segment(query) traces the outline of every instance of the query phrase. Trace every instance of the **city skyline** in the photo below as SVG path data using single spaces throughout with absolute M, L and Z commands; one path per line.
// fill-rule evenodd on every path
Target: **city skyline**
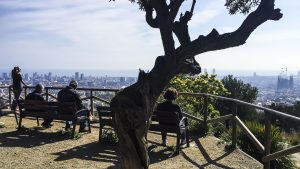
M 117 70 L 134 70 L 137 74 L 139 68 L 148 70 L 152 68 L 156 57 L 163 54 L 159 32 L 149 27 L 144 18 L 144 12 L 138 9 L 138 5 L 125 1 L 110 2 L 106 1 L 92 0 L 83 1 L 79 0 L 66 0 L 38 1 L 2 0 L 0 4 L 0 54 L 0 68 L 9 69 L 18 64 L 23 70 L 33 69 L 51 69 L 80 70 L 84 69 Z M 265 23 L 252 33 L 246 44 L 242 46 L 219 51 L 204 53 L 196 57 L 202 67 L 212 71 L 214 67 L 218 71 L 223 70 L 259 72 L 264 71 L 278 71 L 285 66 L 294 74 L 300 69 L 299 49 L 300 37 L 299 23 L 297 19 L 299 1 L 295 0 L 286 1 L 282 0 L 276 0 L 276 7 L 282 8 L 283 18 L 277 22 L 269 21 Z M 200 34 L 207 35 L 214 27 L 221 33 L 235 30 L 242 22 L 245 16 L 241 14 L 230 16 L 222 0 L 213 0 L 206 2 L 198 0 L 194 15 L 189 25 L 192 39 L 197 38 Z M 185 1 L 183 9 L 189 6 L 190 1 Z

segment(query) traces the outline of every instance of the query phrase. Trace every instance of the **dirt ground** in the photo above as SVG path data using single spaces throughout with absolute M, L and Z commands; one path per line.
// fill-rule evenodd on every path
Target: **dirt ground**
M 0 117 L 0 122 L 4 123 L 4 127 L 0 127 L 0 169 L 17 169 L 21 168 L 38 169 L 51 169 L 84 168 L 91 169 L 96 168 L 101 169 L 108 168 L 110 169 L 119 168 L 119 164 L 118 149 L 116 144 L 104 144 L 98 142 L 99 127 L 97 123 L 92 124 L 92 133 L 87 133 L 81 134 L 79 139 L 69 139 L 69 136 L 63 132 L 63 122 L 55 121 L 53 127 L 49 129 L 45 129 L 38 127 L 35 119 L 31 119 L 25 118 L 22 124 L 27 128 L 20 131 L 16 131 L 16 124 L 13 115 Z M 203 138 L 192 139 L 189 149 L 183 146 L 179 156 L 172 156 L 175 144 L 175 140 L 174 136 L 168 136 L 168 147 L 164 147 L 160 145 L 160 137 L 159 133 L 150 133 L 148 137 L 149 141 L 150 169 L 176 169 L 205 168 L 210 169 L 221 168 L 226 169 L 237 168 L 241 169 L 264 168 L 261 164 L 249 157 L 239 150 L 228 152 L 224 151 L 225 145 L 220 143 L 220 141 L 214 137 L 210 136 Z

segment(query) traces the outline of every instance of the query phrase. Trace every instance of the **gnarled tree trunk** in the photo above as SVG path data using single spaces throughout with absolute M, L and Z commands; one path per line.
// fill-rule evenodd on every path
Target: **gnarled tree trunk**
M 196 39 L 191 42 L 187 25 L 192 16 L 196 0 L 193 1 L 190 11 L 186 11 L 185 14 L 180 16 L 179 21 L 175 21 L 178 11 L 184 0 L 171 0 L 168 5 L 166 1 L 160 0 L 140 0 L 141 6 L 146 11 L 146 21 L 152 27 L 160 30 L 162 40 L 165 53 L 164 56 L 158 56 L 152 70 L 148 73 L 140 71 L 137 82 L 121 91 L 112 99 L 111 104 L 112 111 L 115 113 L 115 129 L 119 139 L 119 144 L 121 156 L 121 167 L 125 169 L 140 169 L 149 167 L 149 160 L 147 148 L 147 142 L 146 137 L 149 126 L 149 119 L 152 114 L 155 103 L 161 92 L 174 76 L 181 73 L 188 73 L 197 74 L 201 72 L 201 68 L 194 58 L 197 55 L 209 51 L 218 50 L 238 46 L 244 44 L 252 32 L 261 24 L 268 20 L 279 20 L 282 16 L 279 9 L 274 9 L 274 0 L 262 0 L 256 10 L 248 15 L 248 16 L 239 28 L 235 32 L 226 33 L 221 35 L 214 29 L 206 36 L 201 35 Z M 175 48 L 173 37 L 174 32 L 181 45 L 177 48 Z M 153 14 L 154 10 L 156 14 L 154 18 Z

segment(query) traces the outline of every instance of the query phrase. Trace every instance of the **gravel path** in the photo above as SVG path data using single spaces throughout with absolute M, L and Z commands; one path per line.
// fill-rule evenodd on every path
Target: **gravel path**
M 79 168 L 111 168 L 109 169 L 119 168 L 118 159 L 118 151 L 116 145 L 98 144 L 98 131 L 97 124 L 93 124 L 92 134 L 82 134 L 80 138 L 76 140 L 68 139 L 68 136 L 62 132 L 63 123 L 56 121 L 51 129 L 43 129 L 36 126 L 36 120 L 32 119 L 23 119 L 24 125 L 28 129 L 20 131 L 16 131 L 16 124 L 13 116 L 0 117 L 0 122 L 4 123 L 5 127 L 0 129 L 0 169 L 19 169 L 23 168 L 36 169 L 56 169 Z M 224 151 L 224 145 L 220 143 L 218 139 L 210 136 L 203 138 L 193 140 L 189 148 L 183 147 L 180 155 L 173 157 L 173 147 L 175 147 L 175 140 L 174 136 L 168 136 L 168 147 L 164 147 L 160 145 L 160 135 L 157 133 L 150 133 L 148 137 L 149 141 L 149 152 L 151 164 L 150 169 L 168 169 L 203 168 L 212 169 L 221 168 L 225 169 L 234 168 L 249 169 L 264 168 L 261 164 L 249 157 L 239 150 L 228 152 Z

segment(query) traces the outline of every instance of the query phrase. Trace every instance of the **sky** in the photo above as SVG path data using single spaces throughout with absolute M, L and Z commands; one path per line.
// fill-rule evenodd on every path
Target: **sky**
M 163 55 L 163 50 L 159 31 L 148 26 L 145 20 L 145 12 L 138 10 L 138 5 L 125 0 L 117 0 L 113 2 L 106 0 L 0 0 L 0 69 L 10 69 L 17 64 L 24 69 L 65 69 L 80 70 L 84 69 L 99 70 L 139 70 L 137 69 L 152 70 L 156 56 Z M 280 72 L 282 68 L 288 67 L 288 71 L 295 74 L 300 68 L 300 14 L 299 10 L 300 0 L 276 0 L 275 7 L 282 9 L 283 17 L 280 21 L 267 21 L 252 33 L 245 45 L 224 50 L 209 52 L 195 56 L 202 68 L 220 70 L 253 71 L 259 72 L 263 71 Z M 242 14 L 229 15 L 224 4 L 226 0 L 198 0 L 195 9 L 193 18 L 189 23 L 189 28 L 192 40 L 201 35 L 207 35 L 214 27 L 221 33 L 233 31 L 239 27 L 246 16 Z M 189 7 L 191 0 L 186 0 L 182 8 L 182 12 Z

